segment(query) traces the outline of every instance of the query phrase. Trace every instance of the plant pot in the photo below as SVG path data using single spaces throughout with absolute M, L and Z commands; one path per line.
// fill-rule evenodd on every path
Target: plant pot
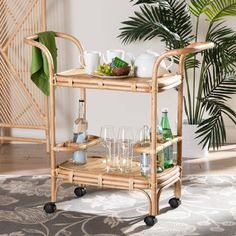
M 208 156 L 208 149 L 207 145 L 203 148 L 202 149 L 202 144 L 199 144 L 200 140 L 200 138 L 195 138 L 197 137 L 197 133 L 196 135 L 195 132 L 197 129 L 197 125 L 185 124 L 183 124 L 183 132 L 182 137 L 183 135 L 182 150 L 182 156 L 186 158 L 204 158 Z

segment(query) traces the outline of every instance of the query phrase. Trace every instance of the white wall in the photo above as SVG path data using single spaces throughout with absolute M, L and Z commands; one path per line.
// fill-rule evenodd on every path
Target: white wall
M 64 32 L 74 35 L 81 41 L 85 49 L 96 49 L 103 53 L 108 49 L 123 49 L 137 55 L 147 49 L 151 48 L 159 52 L 165 50 L 158 40 L 150 42 L 130 44 L 131 45 L 123 45 L 117 37 L 119 34 L 120 22 L 126 20 L 128 16 L 132 14 L 133 10 L 132 4 L 125 0 L 116 1 L 102 0 L 97 1 L 87 0 L 68 0 L 64 2 Z M 145 94 L 89 90 L 87 96 L 87 117 L 89 124 L 89 133 L 98 134 L 102 125 L 109 124 L 114 124 L 114 126 L 129 125 L 140 127 L 144 124 L 150 124 L 150 95 Z M 73 121 L 76 117 L 79 97 L 79 89 L 69 89 L 59 88 L 57 91 L 58 106 L 57 104 L 57 125 L 59 129 L 58 135 L 58 139 L 62 140 L 71 136 L 72 132 Z M 171 113 L 175 112 L 176 97 L 174 96 L 178 93 L 172 91 L 165 94 L 161 95 L 161 102 L 159 107 L 169 107 Z M 74 47 L 69 49 L 67 52 L 66 65 L 67 69 L 78 65 L 78 55 Z M 175 117 L 170 117 L 172 123 L 175 124 Z M 53 24 L 50 30 L 55 30 Z
M 119 28 L 123 26 L 120 22 L 126 20 L 133 14 L 134 6 L 129 1 L 125 0 L 114 1 L 108 0 L 71 0 L 63 1 L 61 0 L 60 4 L 64 4 L 64 31 L 73 35 L 80 39 L 85 49 L 93 49 L 98 50 L 104 53 L 106 49 L 117 48 L 132 52 L 136 55 L 150 48 L 162 53 L 164 49 L 163 45 L 157 40 L 146 42 L 133 43 L 128 45 L 123 45 L 117 36 L 120 34 Z M 150 124 L 150 95 L 143 94 L 89 90 L 88 95 L 87 117 L 89 122 L 89 129 L 90 133 L 98 134 L 101 126 L 105 124 L 114 124 L 115 126 L 126 125 L 142 126 L 144 124 Z M 58 126 L 63 127 L 61 130 L 63 135 L 59 135 L 59 139 L 63 139 L 64 136 L 70 136 L 72 132 L 72 126 L 73 120 L 76 116 L 78 103 L 79 94 L 78 90 L 72 90 L 68 93 L 67 88 L 58 90 L 59 104 L 57 108 L 58 114 L 64 114 L 58 116 Z M 170 112 L 170 119 L 173 130 L 175 130 L 176 110 L 176 92 L 172 90 L 160 96 L 159 108 L 168 107 Z M 78 66 L 78 56 L 75 50 L 70 50 L 66 62 L 68 67 Z M 232 123 L 227 120 L 228 130 L 232 131 Z M 229 141 L 236 141 L 233 137 L 232 132 L 229 132 Z M 235 28 L 232 18 L 229 24 Z M 50 9 L 48 9 L 48 15 L 50 15 Z M 72 104 L 68 110 L 68 104 Z M 66 108 L 66 112 L 61 111 Z M 57 8 L 59 3 L 57 0 Z M 204 21 L 202 24 L 206 24 Z
M 91 49 L 98 50 L 104 53 L 106 49 L 123 49 L 127 51 L 132 52 L 136 55 L 150 48 L 159 52 L 164 50 L 163 45 L 157 40 L 146 42 L 133 43 L 128 45 L 123 45 L 117 37 L 120 33 L 119 28 L 122 26 L 120 22 L 127 20 L 133 13 L 134 7 L 128 0 L 121 0 L 117 1 L 113 0 L 51 0 L 47 2 L 48 30 L 64 31 L 77 37 L 82 43 L 85 49 Z M 112 92 L 99 90 L 89 90 L 87 98 L 88 102 L 87 111 L 87 117 L 89 124 L 89 132 L 95 134 L 99 134 L 100 127 L 105 124 L 113 124 L 116 126 L 126 125 L 141 126 L 144 124 L 150 124 L 150 95 L 134 93 Z M 58 137 L 61 141 L 71 137 L 72 131 L 73 121 L 76 117 L 79 97 L 79 90 L 73 89 L 58 88 L 57 91 L 57 125 L 59 129 Z M 170 113 L 170 119 L 173 130 L 175 130 L 176 111 L 177 95 L 176 91 L 172 90 L 160 95 L 159 109 L 168 106 Z M 67 48 L 66 58 L 64 58 L 59 66 L 62 70 L 78 66 L 78 56 L 74 48 Z M 232 19 L 230 25 L 235 28 Z M 229 126 L 233 125 L 227 121 Z M 231 102 L 235 109 L 235 105 Z

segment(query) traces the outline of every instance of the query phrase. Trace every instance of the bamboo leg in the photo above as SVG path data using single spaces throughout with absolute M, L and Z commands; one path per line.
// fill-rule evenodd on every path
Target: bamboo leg
M 85 109 L 84 107 L 85 111 L 85 119 L 86 117 L 86 89 L 85 88 L 81 88 L 80 91 L 80 99 L 85 101 Z M 80 187 L 86 188 L 86 184 L 79 184 Z
M 46 129 L 45 134 L 47 142 L 46 145 L 46 151 L 49 152 L 50 150 L 50 132 L 49 127 L 50 129 L 49 125 L 50 121 L 49 120 L 49 113 L 50 115 L 49 106 L 48 107 L 49 100 L 47 96 L 45 99 L 46 121 Z M 46 0 L 43 0 L 42 3 L 42 31 L 46 31 L 46 4 Z
M 45 102 L 46 114 L 46 128 L 45 132 L 46 140 L 46 151 L 49 152 L 50 150 L 50 137 L 49 122 L 50 122 L 49 119 L 49 115 L 48 98 L 45 98 Z
M 181 83 L 178 87 L 178 108 L 177 125 L 177 134 L 178 136 L 182 136 L 182 126 L 183 118 L 182 120 L 183 108 L 183 83 Z M 182 166 L 182 141 L 180 142 L 178 142 L 177 149 L 177 165 Z M 182 80 L 183 82 L 183 79 Z
M 181 197 L 181 187 L 182 183 L 181 179 L 175 183 L 174 188 L 174 196 L 178 199 L 182 198 Z
M 55 128 L 55 90 L 52 83 L 54 82 L 50 81 L 50 133 L 51 141 L 50 139 L 51 147 L 50 153 L 51 167 L 51 201 L 54 202 L 56 201 L 57 196 L 57 189 L 56 185 L 57 183 L 56 178 L 57 180 L 56 171 L 56 162 L 55 157 L 56 159 L 56 154 L 54 150 L 53 149 L 56 143 Z
M 80 91 L 80 98 L 84 100 L 86 100 L 86 89 L 85 88 L 81 88 Z
M 51 202 L 56 202 L 57 198 L 57 180 L 55 176 L 51 176 Z
M 151 214 L 152 216 L 156 216 L 158 212 L 157 193 L 157 188 L 156 169 L 156 163 L 157 159 L 156 148 L 156 132 L 157 112 L 157 96 L 156 83 L 153 88 L 152 94 L 151 97 L 151 102 L 152 106 L 151 111 L 151 140 L 152 138 L 151 146 L 153 151 L 151 155 L 151 206 L 152 204 L 151 210 Z
M 162 188 L 158 188 L 156 195 L 157 195 L 157 214 L 159 214 L 159 201 L 162 190 Z
M 179 199 L 181 198 L 181 194 L 182 180 L 182 172 L 180 169 L 180 180 L 175 183 L 174 188 L 174 196 Z M 177 147 L 177 165 L 182 166 L 182 141 L 180 142 L 178 142 Z
M 156 216 L 158 214 L 158 210 L 159 202 L 156 202 L 160 199 L 157 199 L 157 193 L 156 195 L 157 190 L 155 186 L 155 182 L 152 181 L 151 194 L 151 214 L 152 216 Z
M 149 205 L 149 214 L 152 215 L 152 204 L 151 199 L 149 195 L 145 190 L 141 189 L 136 189 L 134 190 L 139 191 L 143 193 L 147 198 Z
M 45 130 L 46 144 L 46 152 L 49 153 L 50 151 L 50 140 L 49 135 L 50 137 L 49 130 L 47 129 Z
M 180 72 L 182 75 L 182 82 L 178 87 L 178 108 L 177 125 L 177 134 L 178 136 L 182 136 L 182 132 L 183 112 L 183 81 L 184 67 L 183 58 L 181 61 L 180 68 Z M 180 180 L 175 183 L 174 188 L 174 193 L 175 197 L 180 199 L 181 197 L 181 193 L 182 175 L 181 177 L 182 172 L 180 170 Z M 182 166 L 182 141 L 179 141 L 177 145 L 177 166 L 178 164 L 181 168 Z

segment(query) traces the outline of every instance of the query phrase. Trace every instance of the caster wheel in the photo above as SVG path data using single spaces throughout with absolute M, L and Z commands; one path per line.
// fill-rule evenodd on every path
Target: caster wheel
M 156 217 L 151 215 L 149 215 L 144 218 L 144 222 L 145 222 L 147 226 L 153 226 L 157 221 Z
M 76 188 L 75 188 L 74 192 L 77 197 L 81 197 L 85 195 L 86 193 L 86 189 L 82 187 L 78 187 Z
M 56 211 L 56 207 L 55 203 L 51 202 L 49 202 L 45 204 L 44 207 L 44 211 L 47 213 L 54 213 Z
M 180 199 L 173 197 L 175 198 L 171 198 L 169 201 L 169 203 L 172 208 L 176 208 L 181 204 L 181 200 Z

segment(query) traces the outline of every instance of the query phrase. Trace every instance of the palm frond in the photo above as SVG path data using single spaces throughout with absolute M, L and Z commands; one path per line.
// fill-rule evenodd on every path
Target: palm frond
M 233 73 L 236 69 L 235 65 L 236 61 L 236 45 L 235 43 L 236 39 L 236 35 L 235 33 L 232 29 L 225 26 L 221 23 L 213 27 L 209 32 L 207 38 L 207 40 L 214 42 L 215 46 L 212 50 L 205 51 L 206 66 L 215 64 L 213 69 L 216 70 L 215 76 L 221 75 L 227 75 Z
M 236 16 L 236 0 L 214 0 L 216 1 L 211 1 L 209 5 L 208 6 L 204 8 L 204 12 L 207 16 L 210 21 L 213 22 L 223 19 L 224 17 L 231 16 Z
M 186 112 L 187 120 L 190 120 L 189 113 L 188 111 L 186 98 L 184 95 L 183 99 L 184 103 L 184 108 Z
M 189 43 L 193 41 L 195 37 L 194 36 L 192 33 L 192 25 L 191 16 L 187 9 L 187 5 L 185 1 L 178 1 L 170 0 L 169 4 L 170 4 L 172 11 L 173 22 L 174 24 L 170 26 L 170 29 L 174 32 L 175 32 L 180 36 L 180 40 L 181 40 L 178 46 L 178 48 L 184 47 L 188 45 Z M 175 48 L 177 47 L 172 47 Z
M 173 0 L 167 0 L 169 7 L 167 8 L 162 5 L 146 5 L 140 6 L 139 11 L 134 12 L 135 16 L 129 18 L 129 20 L 121 23 L 126 26 L 120 28 L 121 32 L 118 37 L 121 38 L 123 43 L 130 43 L 139 40 L 149 40 L 155 37 L 159 37 L 165 42 L 168 49 L 177 48 L 185 46 L 194 38 L 192 34 L 192 25 L 188 11 L 186 9 L 186 5 L 185 1 L 180 2 Z
M 213 49 L 204 51 L 204 69 L 202 72 L 202 92 L 201 97 L 198 97 L 201 105 L 201 109 L 210 116 L 204 121 L 199 124 L 199 128 L 197 132 L 202 139 L 201 142 L 204 145 L 211 145 L 215 148 L 218 148 L 224 144 L 226 140 L 224 119 L 222 118 L 225 116 L 232 120 L 235 124 L 236 120 L 236 113 L 231 108 L 226 105 L 226 102 L 232 98 L 232 94 L 236 94 L 236 76 L 235 72 L 236 54 L 236 47 L 235 43 L 236 39 L 236 35 L 234 31 L 226 26 L 222 22 L 217 24 L 208 31 L 207 40 L 214 42 L 215 46 Z
M 159 0 L 130 0 L 130 2 L 134 2 L 135 1 L 134 5 L 145 4 L 149 4 L 154 3 Z
M 195 54 L 190 54 L 186 56 L 185 66 L 187 70 L 194 68 L 199 68 L 200 64 L 200 62 L 195 56 Z
M 223 101 L 225 102 L 230 99 L 232 94 L 236 94 L 236 74 L 230 75 L 218 73 L 214 67 L 212 70 L 208 70 L 206 74 L 206 78 L 204 78 L 204 96 L 203 101 L 212 99 L 216 99 L 219 101 Z
M 163 0 L 130 0 L 130 2 L 132 2 L 137 1 L 133 4 L 135 5 L 146 4 L 152 4 L 157 3 L 161 6 L 167 8 L 169 7 L 169 5 L 167 1 Z
M 213 149 L 219 148 L 226 140 L 226 133 L 222 116 L 219 112 L 212 114 L 213 115 L 204 121 L 207 122 L 203 124 L 201 123 L 199 124 L 197 133 L 201 133 L 196 137 L 198 138 L 203 136 L 203 137 L 199 143 L 199 146 L 201 143 L 203 147 L 203 149 L 206 145 L 209 149 L 211 145 L 212 147 L 213 145 Z M 216 137 L 217 135 L 217 139 Z
M 211 50 L 205 51 L 204 55 L 206 63 L 206 70 L 208 70 L 208 78 L 204 79 L 207 81 L 215 81 L 216 84 L 220 82 L 227 77 L 228 77 L 234 73 L 236 69 L 235 65 L 236 61 L 236 46 L 235 42 L 236 40 L 236 36 L 235 32 L 231 29 L 221 24 L 217 24 L 208 34 L 208 40 L 215 43 L 215 47 Z M 210 77 L 212 73 L 212 78 Z M 210 67 L 210 70 L 207 69 Z
M 204 11 L 205 7 L 209 5 L 212 0 L 191 0 L 191 3 L 189 5 L 189 9 L 191 13 L 197 17 L 199 17 Z
M 123 24 L 128 26 L 126 26 L 121 28 L 121 34 L 117 37 L 121 38 L 123 43 L 129 43 L 134 42 L 138 40 L 149 40 L 153 38 L 158 36 L 162 38 L 162 40 L 166 40 L 169 42 L 177 40 L 179 40 L 179 36 L 174 32 L 170 31 L 166 25 L 167 21 L 164 24 L 159 20 L 160 14 L 158 13 L 159 9 L 155 7 L 151 7 L 143 6 L 141 7 L 140 8 L 140 12 L 135 12 L 135 16 L 134 17 L 130 17 L 130 19 L 131 20 L 122 22 Z M 155 10 L 156 14 L 154 12 Z
M 201 145 L 202 143 L 204 148 L 207 144 L 209 148 L 212 144 L 213 149 L 217 148 L 218 149 L 226 140 L 226 134 L 224 121 L 223 116 L 224 115 L 228 116 L 233 122 L 235 125 L 236 123 L 236 113 L 228 106 L 222 102 L 221 102 L 216 99 L 215 100 L 211 99 L 212 100 L 205 100 L 203 104 L 210 116 L 199 124 L 198 129 L 196 133 L 199 134 L 197 137 L 203 137 L 201 141 L 200 142 Z

